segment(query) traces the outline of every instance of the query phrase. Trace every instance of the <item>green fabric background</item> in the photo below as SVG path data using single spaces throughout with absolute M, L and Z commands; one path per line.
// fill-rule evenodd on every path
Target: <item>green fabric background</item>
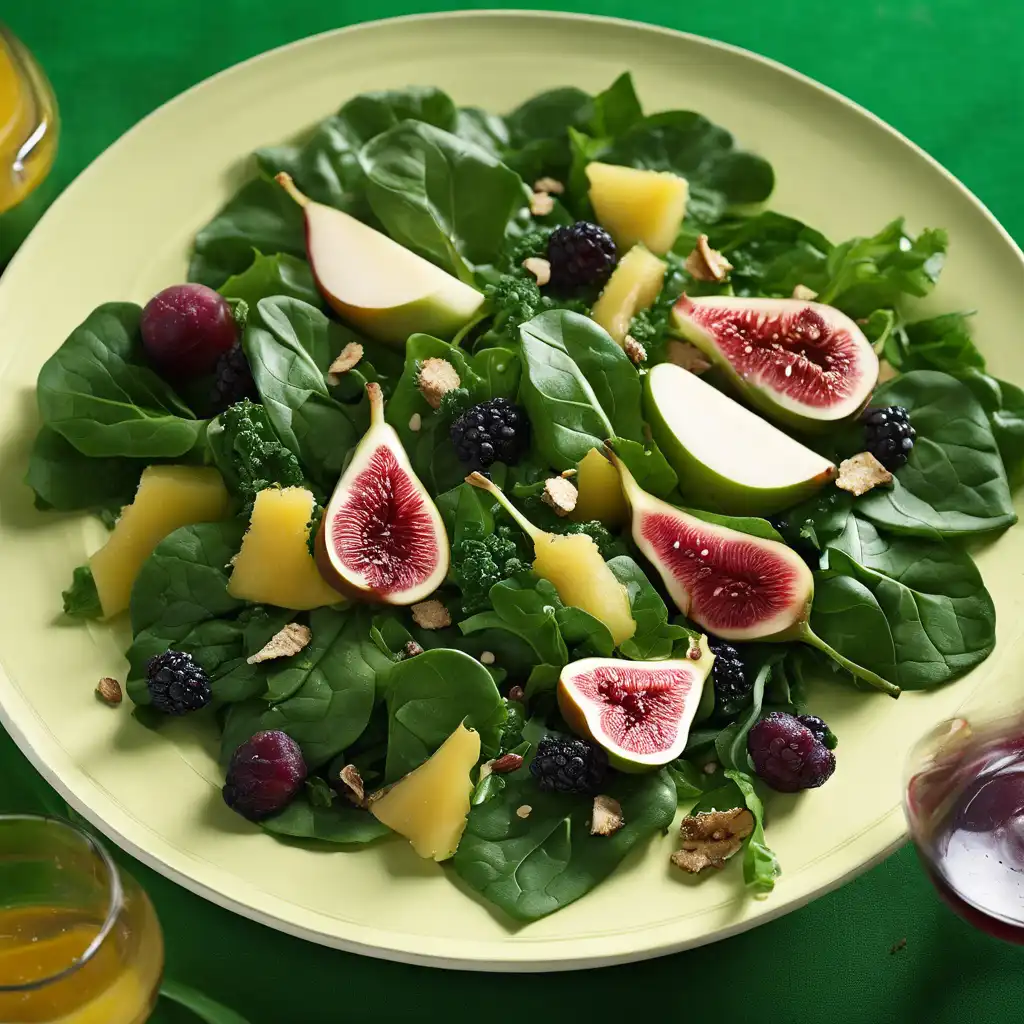
M 1024 1002 L 1024 952 L 971 931 L 938 902 L 909 848 L 904 850 L 863 877 L 794 914 L 732 940 L 668 958 L 591 973 L 506 977 L 427 970 L 342 954 L 283 936 L 206 903 L 124 856 L 123 860 L 153 896 L 167 936 L 167 973 L 240 1010 L 255 1024 L 316 1024 L 405 1020 L 511 1022 L 630 1018 L 642 1012 L 661 1019 L 855 1022 L 926 1021 L 930 1024 L 1020 1021 Z M 711 0 L 693 4 L 670 0 L 563 0 L 562 9 L 634 17 L 739 44 L 805 72 L 864 105 L 924 147 L 979 195 L 1019 242 L 1024 240 L 1024 198 L 1020 186 L 1024 141 L 1019 110 L 1024 96 L 1024 4 L 1017 0 L 980 4 L 975 0 Z M 365 19 L 444 9 L 447 5 L 411 0 L 377 0 L 373 4 L 326 0 L 13 0 L 3 4 L 2 17 L 44 63 L 58 94 L 65 127 L 53 181 L 61 187 L 143 115 L 189 86 L 226 66 L 293 39 Z M 0 812 L 41 808 L 38 775 L 0 733 Z M 163 1007 L 154 1020 L 167 1024 L 187 1017 Z

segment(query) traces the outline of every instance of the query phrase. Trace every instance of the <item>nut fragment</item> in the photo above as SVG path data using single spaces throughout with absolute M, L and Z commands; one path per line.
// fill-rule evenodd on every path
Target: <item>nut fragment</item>
M 522 266 L 535 277 L 537 285 L 543 287 L 549 283 L 551 275 L 551 266 L 549 260 L 539 257 L 529 257 L 523 260 Z
M 310 642 L 312 638 L 312 633 L 309 627 L 294 622 L 287 625 L 272 637 L 262 649 L 246 659 L 247 663 L 252 665 L 267 661 L 281 658 L 290 657 L 302 651 Z
M 122 690 L 118 681 L 111 677 L 105 677 L 100 679 L 95 691 L 98 697 L 111 707 L 119 705 L 122 701 Z
M 560 195 L 564 193 L 565 187 L 561 182 L 551 177 L 544 176 L 535 182 L 533 187 L 535 192 L 546 192 L 555 195 Z
M 525 696 L 525 691 L 523 687 L 516 685 L 510 688 L 508 695 L 508 699 L 513 702 L 522 702 Z
M 362 360 L 364 353 L 364 347 L 359 342 L 349 342 L 328 368 L 327 380 L 330 385 L 335 386 L 340 382 L 340 376 L 354 368 Z
M 414 622 L 422 628 L 430 630 L 436 630 L 448 627 L 452 622 L 451 615 L 442 602 L 436 599 L 430 599 L 413 605 L 411 611 Z
M 590 833 L 592 835 L 609 836 L 614 834 L 622 828 L 625 823 L 620 803 L 612 797 L 598 794 L 594 797 Z
M 408 426 L 411 431 L 418 432 L 422 426 L 422 418 L 419 412 L 415 412 L 410 418 Z
M 563 517 L 572 512 L 576 505 L 578 498 L 578 491 L 575 485 L 569 480 L 562 477 L 553 477 L 545 480 L 541 500 L 555 511 L 558 516 Z
M 645 347 L 631 335 L 627 334 L 624 340 L 623 346 L 627 355 L 634 364 L 639 364 L 647 361 L 647 353 Z
M 402 651 L 402 655 L 403 659 L 414 657 L 424 653 L 424 649 L 419 643 L 414 640 L 410 640 L 405 645 Z
M 360 772 L 355 765 L 347 764 L 339 771 L 339 778 L 346 788 L 346 796 L 356 807 L 363 808 L 367 807 L 367 802 L 364 785 Z
M 696 873 L 709 866 L 718 869 L 724 865 L 725 861 L 739 850 L 744 839 L 750 835 L 754 827 L 753 815 L 745 808 L 734 808 L 730 810 L 705 812 L 685 817 L 680 824 L 681 848 L 671 855 L 671 862 L 684 871 Z
M 840 463 L 836 486 L 857 496 L 861 495 L 880 485 L 891 484 L 893 476 L 871 452 L 863 451 Z
M 545 191 L 536 191 L 532 193 L 529 206 L 531 214 L 535 216 L 544 216 L 551 213 L 554 208 L 554 201 L 551 195 Z
M 418 389 L 432 409 L 436 409 L 440 407 L 443 396 L 448 392 L 459 387 L 461 380 L 459 375 L 454 366 L 445 359 L 434 357 L 426 359 L 421 363 L 417 377 L 417 385 Z
M 709 369 L 711 364 L 697 347 L 689 342 L 673 339 L 669 339 L 667 347 L 667 355 L 668 361 L 698 375 L 703 373 Z
M 504 774 L 516 771 L 523 765 L 523 758 L 520 754 L 509 752 L 490 762 L 491 766 L 491 771 L 495 774 Z
M 487 650 L 481 652 L 479 660 L 483 665 L 492 665 L 496 662 L 496 657 L 494 653 Z
M 794 288 L 792 294 L 792 298 L 803 301 L 813 301 L 818 297 L 818 293 L 799 282 Z
M 525 804 L 518 807 L 515 813 L 520 819 L 527 819 L 532 811 L 532 805 Z
M 695 248 L 687 258 L 684 264 L 684 268 L 691 276 L 700 281 L 711 282 L 722 282 L 734 267 L 721 253 L 710 246 L 708 236 L 702 233 L 698 238 Z
M 563 471 L 560 475 L 563 479 L 571 479 L 577 475 L 578 471 L 576 468 L 570 468 Z

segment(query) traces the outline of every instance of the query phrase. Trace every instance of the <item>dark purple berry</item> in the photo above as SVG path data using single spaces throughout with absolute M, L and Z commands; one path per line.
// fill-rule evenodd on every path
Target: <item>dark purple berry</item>
M 594 287 L 602 285 L 607 281 L 617 261 L 617 252 L 615 244 L 608 232 L 595 223 L 580 221 L 570 225 L 557 228 L 549 237 L 547 255 L 550 266 L 551 288 L 557 292 L 573 292 L 585 287 Z
M 580 794 L 595 794 L 604 780 L 608 767 L 607 756 L 601 748 L 584 740 L 573 737 L 545 736 L 538 744 L 536 753 L 530 765 L 530 771 L 541 790 Z
M 527 449 L 529 437 L 529 422 L 524 409 L 504 398 L 496 398 L 475 405 L 465 411 L 450 426 L 450 436 L 459 460 L 473 469 L 487 469 L 496 461 L 512 467 Z
M 914 446 L 916 432 L 911 425 L 909 414 L 906 408 L 898 406 L 868 408 L 863 415 L 866 448 L 891 472 L 906 463 L 910 452 Z
M 147 665 L 146 680 L 151 706 L 161 713 L 178 716 L 201 709 L 209 702 L 211 695 L 210 683 L 207 674 L 194 660 L 191 654 L 174 650 L 169 650 L 150 659 Z
M 280 730 L 261 731 L 237 748 L 231 759 L 222 793 L 227 805 L 248 819 L 256 821 L 282 811 L 294 798 L 307 777 L 307 770 L 300 747 L 290 736 Z
M 748 749 L 756 774 L 770 787 L 781 792 L 793 792 L 821 786 L 830 778 L 836 767 L 835 755 L 812 732 L 795 717 L 783 712 L 772 712 L 753 726 L 748 736 Z
M 811 731 L 818 740 L 831 750 L 835 749 L 838 742 L 837 738 L 826 723 L 820 717 L 809 715 L 798 715 L 797 720 L 803 725 Z
M 217 414 L 244 399 L 258 401 L 259 397 L 249 364 L 241 345 L 237 343 L 220 356 L 215 367 L 211 399 L 212 413 Z
M 716 638 L 709 638 L 708 645 L 715 658 L 712 669 L 712 679 L 714 690 L 716 716 L 724 718 L 732 718 L 749 703 L 754 681 L 747 678 L 743 662 L 736 648 L 732 645 Z

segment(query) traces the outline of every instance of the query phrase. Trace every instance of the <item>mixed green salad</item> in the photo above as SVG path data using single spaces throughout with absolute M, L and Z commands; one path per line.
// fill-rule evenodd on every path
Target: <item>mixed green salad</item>
M 909 320 L 903 304 L 933 291 L 948 244 L 942 229 L 913 234 L 901 220 L 838 244 L 795 218 L 764 208 L 775 182 L 767 160 L 739 148 L 727 130 L 688 110 L 644 114 L 627 73 L 595 97 L 570 86 L 537 95 L 504 117 L 457 104 L 440 89 L 425 87 L 360 94 L 296 142 L 257 150 L 251 177 L 196 237 L 188 278 L 142 307 L 118 300 L 96 308 L 42 367 L 37 388 L 42 423 L 26 477 L 41 510 L 94 512 L 112 529 L 109 545 L 73 573 L 64 611 L 84 619 L 130 614 L 127 691 L 140 721 L 157 729 L 170 715 L 197 714 L 219 728 L 228 803 L 274 835 L 332 842 L 347 852 L 397 831 L 514 919 L 537 919 L 573 902 L 607 877 L 631 849 L 653 838 L 684 871 L 708 873 L 736 853 L 751 892 L 770 893 L 780 872 L 759 793 L 820 787 L 836 767 L 836 735 L 812 710 L 819 686 L 898 691 L 942 686 L 984 660 L 994 648 L 995 610 L 967 544 L 1016 522 L 1010 491 L 1024 464 L 1024 391 L 988 374 L 965 311 Z M 746 462 L 810 466 L 798 480 L 779 472 L 745 484 L 734 446 L 746 436 Z M 755 373 L 743 361 L 766 323 L 771 330 Z M 683 807 L 680 839 L 661 839 Z M 712 409 L 692 439 L 686 420 Z M 356 278 L 372 299 L 341 293 Z

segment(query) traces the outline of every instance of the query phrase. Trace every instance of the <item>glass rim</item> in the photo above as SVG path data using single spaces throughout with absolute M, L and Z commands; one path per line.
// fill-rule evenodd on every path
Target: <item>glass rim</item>
M 17 822 L 32 822 L 54 827 L 61 831 L 73 833 L 81 840 L 103 868 L 108 882 L 109 894 L 104 922 L 94 938 L 80 955 L 74 958 L 67 967 L 47 977 L 16 985 L 0 985 L 0 994 L 6 994 L 35 991 L 42 989 L 68 978 L 90 962 L 109 937 L 124 906 L 124 891 L 120 872 L 106 848 L 88 831 L 71 821 L 50 815 L 26 814 L 0 814 L 0 827 Z

